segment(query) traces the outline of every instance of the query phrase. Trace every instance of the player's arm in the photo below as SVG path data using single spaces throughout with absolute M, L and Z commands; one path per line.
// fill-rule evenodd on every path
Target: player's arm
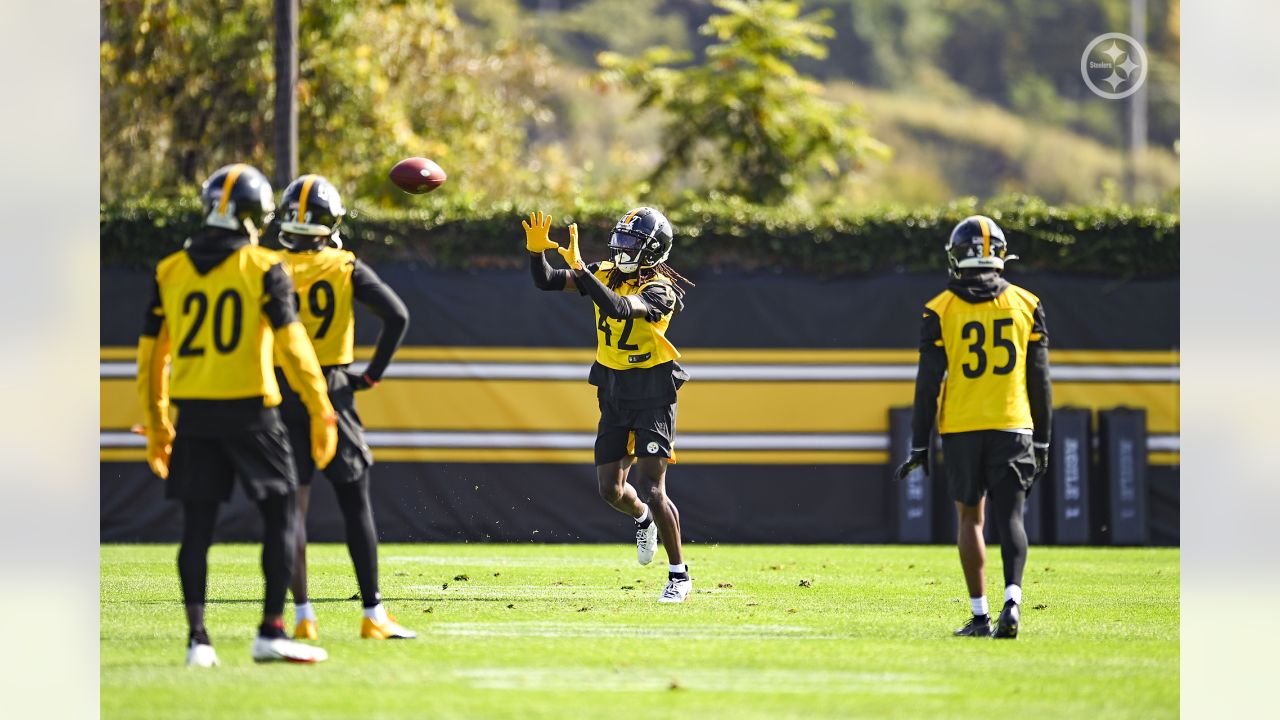
M 336 417 L 328 396 L 328 388 L 311 341 L 303 325 L 299 322 L 293 300 L 294 286 L 283 265 L 278 264 L 271 267 L 264 276 L 264 311 L 272 327 L 279 359 L 289 384 L 299 395 L 310 416 L 311 454 L 319 470 L 325 468 L 336 453 L 337 440 Z
M 147 439 L 147 462 L 153 473 L 163 479 L 167 478 L 175 431 L 169 419 L 169 387 L 168 366 L 170 355 L 170 343 L 157 284 L 153 284 L 152 296 L 148 306 L 139 338 L 137 352 L 137 389 L 143 412 L 142 433 Z
M 1051 439 L 1052 419 L 1052 392 L 1048 351 L 1049 342 L 1043 306 L 1038 304 L 1035 310 L 1032 331 L 1030 335 L 1027 353 L 1026 376 L 1027 390 L 1033 424 L 1033 445 L 1037 468 L 1037 475 L 1044 473 L 1048 466 L 1048 453 Z
M 922 319 L 921 334 L 912 423 L 912 443 L 909 457 L 897 470 L 894 478 L 900 480 L 917 467 L 923 466 L 928 475 L 928 451 L 937 411 L 938 396 L 947 368 L 947 358 L 941 335 L 940 320 L 936 314 L 926 308 Z
M 380 279 L 370 267 L 357 259 L 353 273 L 353 292 L 355 299 L 371 310 L 383 323 L 377 340 L 373 357 L 363 375 L 353 377 L 353 387 L 358 390 L 369 388 L 379 382 L 406 334 L 409 321 L 408 309 L 393 289 Z
M 577 289 L 574 283 L 574 273 L 570 270 L 553 269 L 546 261 L 544 251 L 552 249 L 560 250 L 559 245 L 548 238 L 552 217 L 538 212 L 531 214 L 529 220 L 521 222 L 526 235 L 526 248 L 530 255 L 530 269 L 534 284 L 538 289 L 548 291 L 568 291 Z M 573 231 L 576 234 L 576 225 Z

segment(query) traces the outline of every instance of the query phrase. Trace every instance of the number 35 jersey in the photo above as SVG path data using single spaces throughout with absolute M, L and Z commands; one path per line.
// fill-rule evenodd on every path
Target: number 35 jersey
M 264 308 L 272 278 L 287 286 L 279 253 L 245 242 L 212 267 L 201 271 L 186 250 L 161 259 L 155 272 L 160 307 L 153 312 L 167 324 L 172 345 L 170 395 L 175 399 L 200 399 L 215 400 L 263 397 L 265 408 L 280 404 L 280 393 L 272 367 L 273 340 L 271 324 Z
M 328 247 L 312 252 L 286 252 L 282 254 L 295 286 L 298 300 L 298 315 L 313 343 L 319 363 L 323 366 L 344 365 L 351 363 L 354 358 L 353 276 L 356 265 L 355 255 L 348 251 Z
M 1033 425 L 1027 388 L 1026 366 L 1028 345 L 1047 343 L 1040 303 L 1035 295 L 1016 285 L 1005 285 L 1004 290 L 994 297 L 980 302 L 972 302 L 947 289 L 926 304 L 923 341 L 945 349 L 947 370 L 939 401 L 938 430 L 940 434 L 987 430 L 1031 429 Z

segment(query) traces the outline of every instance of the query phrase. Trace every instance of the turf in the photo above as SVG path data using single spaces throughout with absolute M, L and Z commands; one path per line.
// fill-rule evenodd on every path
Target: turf
M 635 564 L 633 547 L 588 545 L 384 545 L 381 549 L 383 595 L 392 613 L 422 636 L 417 641 L 360 641 L 354 578 L 343 546 L 318 544 L 310 549 L 311 589 L 329 662 L 314 666 L 254 665 L 247 651 L 261 610 L 257 546 L 215 545 L 210 558 L 208 626 L 223 666 L 208 671 L 183 667 L 185 630 L 172 545 L 101 547 L 101 706 L 103 718 L 613 718 L 958 717 L 1176 717 L 1179 709 L 1179 555 L 1178 550 L 1033 548 L 1025 582 L 1022 636 L 1014 642 L 949 637 L 968 615 L 955 548 L 910 546 L 690 546 L 687 551 L 696 591 L 683 606 L 655 603 L 666 577 L 662 557 L 644 569 Z M 993 547 L 988 592 L 997 608 L 1002 595 L 998 550 Z

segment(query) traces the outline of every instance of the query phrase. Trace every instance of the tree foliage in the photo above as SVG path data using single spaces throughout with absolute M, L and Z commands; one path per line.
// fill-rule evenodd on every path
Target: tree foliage
M 823 58 L 827 52 L 823 41 L 833 35 L 824 12 L 801 15 L 799 3 L 785 0 L 713 0 L 720 13 L 709 18 L 699 31 L 714 38 L 702 63 L 679 68 L 689 57 L 664 47 L 654 48 L 631 60 L 615 53 L 601 53 L 597 59 L 603 70 L 599 77 L 608 85 L 622 86 L 642 93 L 639 109 L 657 108 L 664 116 L 663 157 L 650 179 L 656 183 L 682 171 L 691 171 L 697 184 L 757 203 L 781 202 L 819 174 L 839 179 L 869 158 L 887 158 L 888 148 L 870 136 L 856 106 L 827 100 L 819 83 L 797 71 L 792 61 L 797 58 Z
M 538 97 L 548 62 L 542 47 L 505 41 L 484 46 L 444 0 L 408 3 L 391 0 L 329 0 L 300 6 L 299 150 L 301 170 L 329 175 L 346 193 L 389 203 L 403 197 L 385 181 L 386 170 L 403 156 L 431 156 L 451 173 L 451 191 L 482 196 L 507 193 L 537 180 L 520 165 L 528 124 L 549 119 Z M 274 86 L 272 0 L 196 3 L 173 0 L 122 0 L 104 4 L 101 47 L 102 191 L 107 200 L 128 194 L 184 192 L 220 164 L 243 160 L 271 172 Z

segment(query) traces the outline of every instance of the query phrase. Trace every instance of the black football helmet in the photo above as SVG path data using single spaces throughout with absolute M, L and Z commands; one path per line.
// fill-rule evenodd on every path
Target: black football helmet
M 291 250 L 309 250 L 318 249 L 330 241 L 338 248 L 343 247 L 339 232 L 339 226 L 346 212 L 338 191 L 325 177 L 314 174 L 306 174 L 292 181 L 285 190 L 281 202 L 280 244 Z
M 1003 270 L 1006 260 L 1016 259 L 1017 255 L 1007 255 L 1007 243 L 1002 229 L 990 218 L 980 215 L 974 215 L 966 218 L 956 225 L 952 232 L 945 248 L 947 253 L 950 271 L 953 276 L 959 277 L 961 269 L 970 268 Z
M 615 226 L 609 244 L 613 261 L 619 270 L 625 273 L 632 273 L 641 268 L 651 268 L 663 262 L 668 258 L 673 242 L 673 233 L 670 221 L 659 211 L 650 207 L 639 207 L 628 212 Z
M 241 234 L 255 235 L 270 223 L 275 211 L 274 194 L 268 179 L 257 169 L 242 162 L 220 168 L 205 180 L 201 188 L 201 198 L 206 226 L 221 228 Z

